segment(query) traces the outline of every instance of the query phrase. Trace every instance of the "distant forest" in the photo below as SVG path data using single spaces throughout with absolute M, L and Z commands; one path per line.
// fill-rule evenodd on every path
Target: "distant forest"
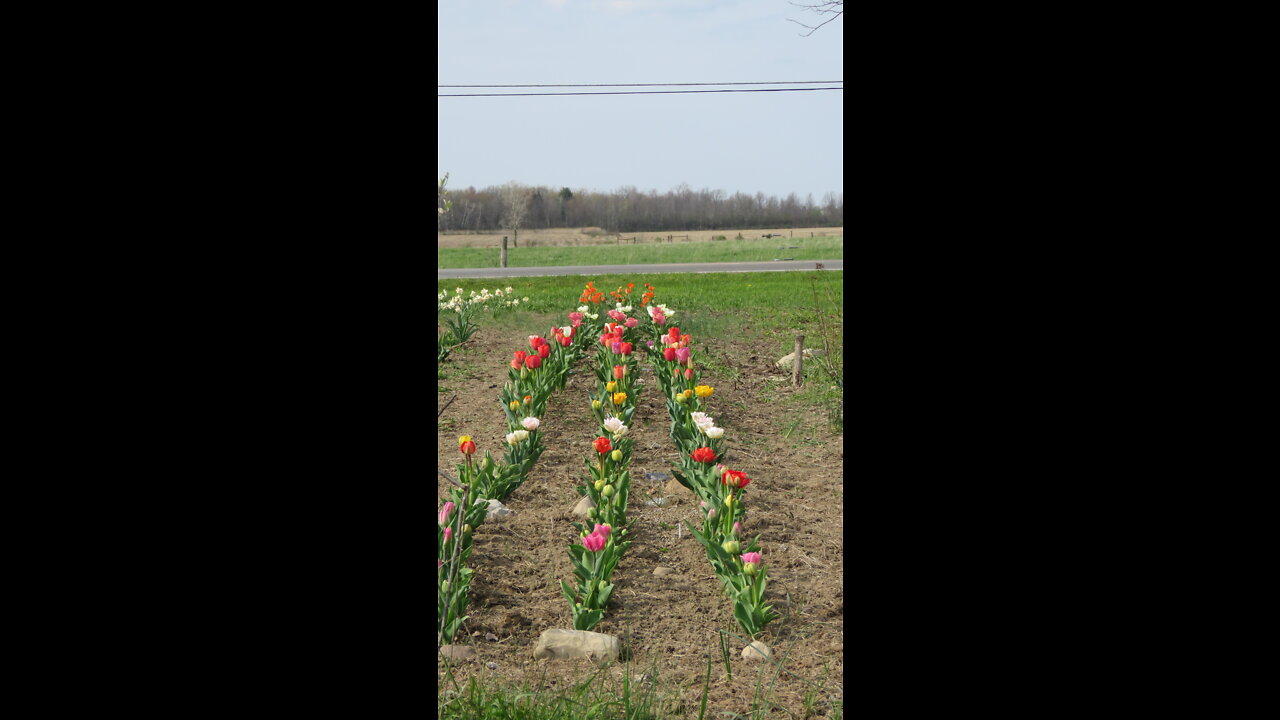
M 663 194 L 624 187 L 610 193 L 509 184 L 477 190 L 473 187 L 462 189 L 447 188 L 452 210 L 437 217 L 439 231 L 474 232 L 494 232 L 511 228 L 514 216 L 520 229 L 570 228 L 597 227 L 609 232 L 820 227 L 843 226 L 843 193 L 826 193 L 820 204 L 810 195 L 800 199 L 793 193 L 782 199 L 760 193 L 753 195 L 706 189 L 694 191 L 685 184 Z

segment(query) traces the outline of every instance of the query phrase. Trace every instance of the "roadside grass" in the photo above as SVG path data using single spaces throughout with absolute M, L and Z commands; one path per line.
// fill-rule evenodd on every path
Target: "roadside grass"
M 644 672 L 637 672 L 628 656 L 621 664 L 608 663 L 589 672 L 585 677 L 564 688 L 547 688 L 544 675 L 539 681 L 507 685 L 478 682 L 473 675 L 464 686 L 455 679 L 449 661 L 441 660 L 445 673 L 438 680 L 438 717 L 444 720 L 660 720 L 707 720 L 712 717 L 759 720 L 798 717 L 772 699 L 776 680 L 784 673 L 805 683 L 802 718 L 823 716 L 839 720 L 843 713 L 842 689 L 828 687 L 829 667 L 825 667 L 818 681 L 797 676 L 785 667 L 791 650 L 804 636 L 797 636 L 776 658 L 759 662 L 759 666 L 746 666 L 750 673 L 739 681 L 754 682 L 748 713 L 707 710 L 713 666 L 721 666 L 729 681 L 733 682 L 729 648 L 736 643 L 747 644 L 750 640 L 730 631 L 721 630 L 719 648 L 706 656 L 707 668 L 701 683 L 687 689 L 663 680 L 654 661 Z M 620 664 L 622 673 L 612 672 Z
M 630 244 L 582 246 L 508 247 L 508 267 L 524 267 L 641 264 L 699 262 L 736 262 L 769 261 L 776 259 L 843 259 L 843 237 L 824 236 L 813 238 L 793 238 L 752 239 L 663 244 Z M 438 268 L 477 268 L 500 267 L 500 248 L 437 248 Z

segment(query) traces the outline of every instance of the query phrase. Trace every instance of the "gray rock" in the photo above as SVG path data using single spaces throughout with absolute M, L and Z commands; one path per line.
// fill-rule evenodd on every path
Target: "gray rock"
M 571 511 L 574 516 L 581 518 L 586 518 L 588 510 L 596 506 L 589 496 L 583 496 Z
M 776 362 L 776 366 L 783 369 L 791 369 L 794 363 L 795 358 L 795 354 L 793 351 Z M 806 360 L 815 356 L 822 356 L 825 350 L 812 348 L 804 348 L 803 355 Z
M 653 575 L 658 576 L 667 576 L 673 574 L 674 570 L 668 567 L 664 567 L 660 566 L 653 570 Z
M 477 655 L 474 649 L 469 646 L 445 645 L 440 648 L 440 654 L 452 662 L 460 662 L 473 661 L 477 659 Z
M 667 498 L 659 497 L 646 501 L 644 505 L 651 506 L 661 507 L 668 504 Z
M 557 629 L 544 630 L 533 652 L 534 659 L 560 659 L 587 658 L 595 662 L 617 660 L 620 650 L 620 642 L 617 637 L 605 634 L 588 631 Z
M 771 659 L 772 654 L 770 648 L 760 640 L 756 640 L 742 650 L 742 656 L 744 659 L 765 660 Z
M 486 514 L 486 521 L 494 521 L 499 520 L 513 513 L 495 498 L 487 500 L 489 508 Z
M 484 637 L 486 641 L 494 642 L 498 641 L 499 638 L 493 633 L 486 633 Z
M 656 482 L 666 480 L 671 478 L 670 473 L 660 472 L 649 472 L 644 474 L 645 479 L 647 480 Z
M 497 670 L 499 666 L 495 663 L 490 661 L 486 663 L 486 667 L 491 670 Z

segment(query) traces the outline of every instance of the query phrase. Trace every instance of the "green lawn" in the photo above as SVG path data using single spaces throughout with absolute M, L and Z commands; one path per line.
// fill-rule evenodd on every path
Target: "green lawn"
M 578 246 L 508 247 L 508 267 L 523 267 L 644 264 L 695 262 L 732 262 L 767 261 L 786 258 L 801 260 L 843 259 L 843 237 L 784 238 L 689 242 Z M 438 268 L 476 268 L 499 267 L 500 250 L 496 248 L 438 248 Z

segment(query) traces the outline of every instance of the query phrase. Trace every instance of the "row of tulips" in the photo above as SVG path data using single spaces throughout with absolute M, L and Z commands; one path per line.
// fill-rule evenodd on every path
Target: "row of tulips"
M 597 381 L 595 390 L 588 398 L 597 426 L 597 436 L 592 445 L 593 453 L 584 460 L 587 471 L 584 484 L 577 487 L 580 494 L 591 499 L 593 506 L 588 511 L 589 524 L 573 523 L 580 536 L 568 549 L 578 587 L 561 580 L 561 592 L 569 602 L 575 629 L 590 630 L 601 620 L 614 589 L 611 579 L 618 562 L 632 543 L 627 539 L 627 518 L 633 438 L 627 434 L 639 400 L 638 361 L 633 351 L 637 337 L 633 331 L 638 322 L 624 314 L 630 308 L 618 302 L 618 308 L 607 313 L 612 321 L 599 326 L 599 339 L 594 365 Z M 575 321 L 587 319 L 583 307 L 569 317 Z
M 672 311 L 662 306 L 650 310 L 652 342 L 648 344 L 650 360 L 664 396 L 671 421 L 670 434 L 679 451 L 680 461 L 672 476 L 699 497 L 704 514 L 701 528 L 688 527 L 692 535 L 702 543 L 712 566 L 734 606 L 734 616 L 743 630 L 754 637 L 777 615 L 762 600 L 767 581 L 760 551 L 759 536 L 743 540 L 745 487 L 752 481 L 744 472 L 730 469 L 723 464 L 728 454 L 724 432 L 706 412 L 705 401 L 714 394 L 714 388 L 700 383 L 701 372 L 691 345 L 692 338 L 677 327 L 668 327 L 660 331 Z
M 463 621 L 473 571 L 464 566 L 471 549 L 471 531 L 485 520 L 489 499 L 504 500 L 525 481 L 543 450 L 539 430 L 542 416 L 551 392 L 564 387 L 570 368 L 583 353 L 584 342 L 576 342 L 576 326 L 550 329 L 551 342 L 537 335 L 529 338 L 531 351 L 515 351 L 500 398 L 510 431 L 506 436 L 505 463 L 496 462 L 487 449 L 481 460 L 475 462 L 476 445 L 469 435 L 459 438 L 459 449 L 465 461 L 456 467 L 464 488 L 451 488 L 450 499 L 440 509 L 438 527 L 438 617 L 441 622 L 441 641 L 450 641 Z M 469 508 L 465 515 L 458 508 Z

